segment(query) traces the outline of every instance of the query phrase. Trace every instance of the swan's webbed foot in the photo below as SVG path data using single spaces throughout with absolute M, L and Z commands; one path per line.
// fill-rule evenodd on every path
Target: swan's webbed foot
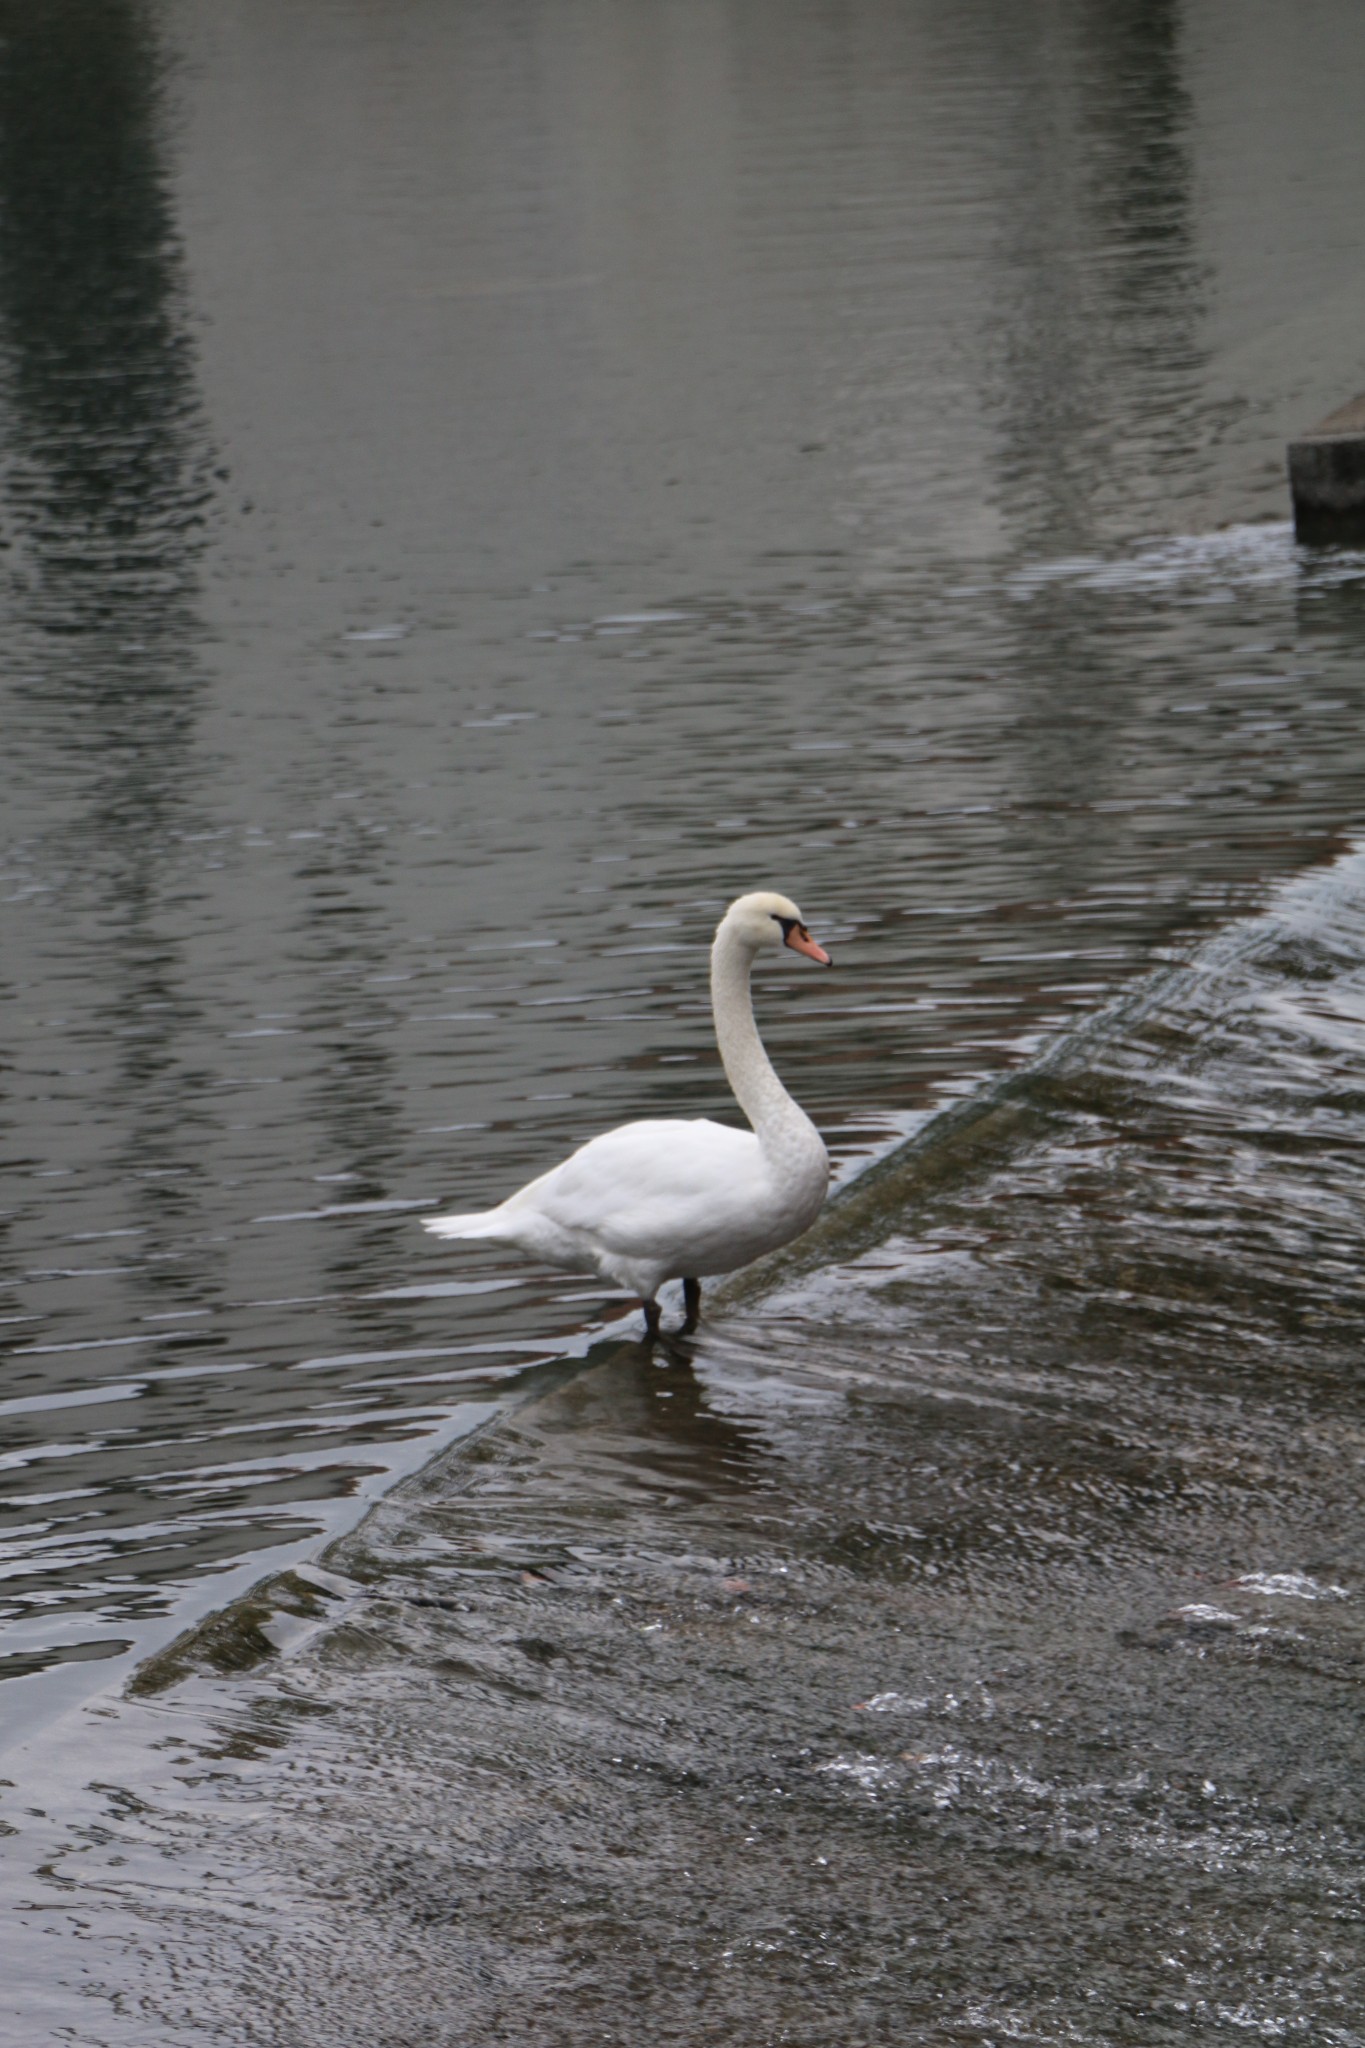
M 683 1282 L 684 1316 L 678 1334 L 691 1334 L 697 1329 L 700 1313 L 701 1289 L 699 1280 L 686 1277 Z M 662 1336 L 662 1310 L 656 1298 L 642 1298 L 641 1305 L 645 1323 L 646 1341 L 654 1341 Z

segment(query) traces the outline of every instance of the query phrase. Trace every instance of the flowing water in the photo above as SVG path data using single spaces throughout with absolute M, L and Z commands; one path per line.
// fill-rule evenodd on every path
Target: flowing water
M 501 5 L 0 0 L 0 599 L 5 625 L 3 1240 L 0 2039 L 120 2044 L 721 2044 L 1365 2042 L 1360 1928 L 1365 960 L 1365 556 L 1293 545 L 1282 443 L 1360 385 L 1363 21 L 1351 0 L 1280 9 L 1214 0 Z M 706 1003 L 706 942 L 728 897 L 757 884 L 794 894 L 837 967 L 761 971 L 756 1006 L 779 1068 L 831 1140 L 839 1197 L 799 1247 L 709 1294 L 702 1330 L 653 1351 L 603 1287 L 426 1240 L 422 1211 L 490 1202 L 599 1129 L 637 1114 L 727 1113 Z

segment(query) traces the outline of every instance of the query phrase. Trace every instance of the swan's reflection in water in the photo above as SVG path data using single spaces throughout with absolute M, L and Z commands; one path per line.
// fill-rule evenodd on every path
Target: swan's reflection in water
M 604 1342 L 592 1350 L 583 1368 L 499 1429 L 497 1449 L 479 1467 L 476 1499 L 449 1499 L 428 1509 L 424 1518 L 458 1549 L 466 1539 L 478 1553 L 497 1539 L 498 1502 L 504 1497 L 494 1473 L 505 1472 L 518 1506 L 516 1544 L 546 1559 L 572 1547 L 575 1519 L 586 1515 L 595 1530 L 621 1528 L 636 1509 L 675 1517 L 770 1484 L 770 1454 L 755 1423 L 716 1412 L 695 1366 L 705 1358 L 705 1340 L 674 1335 L 651 1344 L 631 1338 Z
M 595 1467 L 597 1477 L 613 1491 L 643 1489 L 671 1501 L 712 1500 L 764 1484 L 765 1446 L 754 1425 L 726 1418 L 712 1407 L 695 1365 L 705 1350 L 696 1338 L 674 1334 L 653 1345 L 626 1343 L 566 1391 L 566 1404 L 571 1399 L 575 1435 L 582 1434 L 585 1479 L 604 1446 L 608 1457 Z

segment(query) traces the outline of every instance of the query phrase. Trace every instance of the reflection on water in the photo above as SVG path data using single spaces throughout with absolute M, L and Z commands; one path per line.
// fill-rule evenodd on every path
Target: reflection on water
M 1170 496 L 1189 491 L 1209 437 L 1207 351 L 1201 340 L 1205 280 L 1197 252 L 1189 139 L 1192 111 L 1179 57 L 1183 8 L 1173 0 L 1141 9 L 1101 8 L 1053 38 L 1040 38 L 1027 16 L 1015 23 L 1010 54 L 1028 79 L 1017 103 L 1020 160 L 1029 168 L 1009 197 L 1005 259 L 1001 267 L 1003 347 L 997 402 L 1003 425 L 1001 474 L 1010 527 L 1041 553 L 1056 554 L 1093 544 L 1096 534 L 1165 526 Z M 1124 392 L 1122 433 L 1115 432 L 1114 396 Z
M 1358 1645 L 1352 1358 L 1362 742 L 1361 557 L 1297 551 L 1286 520 L 1280 446 L 1354 374 L 1360 129 L 1355 10 L 1315 0 L 1312 31 L 1248 15 L 1234 50 L 1210 5 L 808 7 L 264 9 L 58 0 L 0 11 L 0 401 L 6 804 L 0 866 L 6 994 L 1 1286 L 5 1733 L 23 1785 L 8 1871 L 40 1928 L 25 2039 L 85 1983 L 64 1916 L 107 1883 L 104 1954 L 154 1938 L 197 1983 L 192 2020 L 167 1985 L 91 2026 L 144 2048 L 156 2030 L 319 2042 L 514 2028 L 605 2038 L 647 1996 L 654 2038 L 695 2045 L 698 1959 L 726 2040 L 766 2025 L 872 2039 L 1142 2039 L 1147 2020 L 1353 2038 L 1330 1904 L 1354 1826 L 1339 1705 Z M 705 999 L 705 946 L 722 904 L 758 881 L 791 889 L 836 944 L 835 976 L 761 975 L 756 1003 L 777 1062 L 859 1183 L 795 1257 L 735 1285 L 696 1344 L 648 1359 L 596 1289 L 432 1247 L 415 1226 L 424 1208 L 492 1200 L 598 1129 L 637 1114 L 727 1113 Z M 258 1916 L 189 1923 L 237 1863 L 226 1821 L 255 1854 Z M 1008 1944 L 1047 1896 L 1090 1974 L 1039 1937 L 1024 1969 Z M 1264 81 L 1284 76 L 1313 110 L 1311 150 Z
M 162 144 L 163 57 L 148 8 L 100 0 L 56 0 L 39 10 L 8 3 L 0 9 L 0 331 L 6 423 L 5 502 L 11 603 L 52 632 L 161 636 L 193 589 L 193 565 L 208 501 L 207 462 Z M 169 694 L 135 662 L 111 677 L 105 645 L 83 664 L 72 654 L 63 681 L 82 695 L 87 713 Z M 126 737 L 115 724 L 72 737 L 77 744 L 104 746 Z
M 162 151 L 164 58 L 146 8 L 62 0 L 51 8 L 0 10 L 0 388 L 4 403 L 5 616 L 12 654 L 6 724 L 15 800 L 8 808 L 10 897 L 40 914 L 65 899 L 36 948 L 6 946 L 6 961 L 24 1016 L 17 1053 L 31 1073 L 11 1139 L 11 1165 L 38 1181 L 65 1182 L 76 1170 L 52 1143 L 65 1122 L 85 1167 L 98 1155 L 104 1212 L 95 1230 L 45 1229 L 46 1267 L 109 1285 L 130 1242 L 140 1245 L 153 1286 L 183 1254 L 187 1188 L 204 1170 L 200 1080 L 183 1059 L 182 1030 L 201 1005 L 165 916 L 165 849 L 186 827 L 185 783 L 202 693 L 193 602 L 208 496 L 208 453 L 195 383 L 187 311 Z M 21 1333 L 9 1373 L 7 1464 L 24 1472 L 60 1417 L 58 1458 L 103 1456 L 93 1514 L 108 1532 L 136 1519 L 138 1560 L 169 1562 L 162 1533 L 145 1520 L 143 1459 L 119 1456 L 121 1405 L 144 1390 L 121 1374 L 35 1370 L 23 1361 L 69 1355 L 22 1342 L 42 1316 L 11 1315 Z M 21 1551 L 38 1546 L 38 1606 L 50 1605 L 50 1572 L 75 1576 L 73 1611 L 148 1606 L 139 1571 L 110 1599 L 107 1570 L 117 1546 L 76 1537 L 61 1513 L 34 1521 L 25 1490 L 16 1493 Z M 127 1647 L 128 1637 L 68 1621 L 28 1642 L 22 1627 L 7 1640 L 3 1670 L 22 1672 L 64 1655 L 84 1661 Z M 100 1071 L 53 1061 L 68 1007 L 105 1052 Z

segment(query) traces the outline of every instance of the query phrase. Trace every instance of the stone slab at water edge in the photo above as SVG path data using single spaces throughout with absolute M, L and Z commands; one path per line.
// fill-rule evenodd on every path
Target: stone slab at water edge
M 1328 416 L 1288 448 L 1288 465 L 1297 539 L 1311 543 L 1365 541 L 1365 393 Z

